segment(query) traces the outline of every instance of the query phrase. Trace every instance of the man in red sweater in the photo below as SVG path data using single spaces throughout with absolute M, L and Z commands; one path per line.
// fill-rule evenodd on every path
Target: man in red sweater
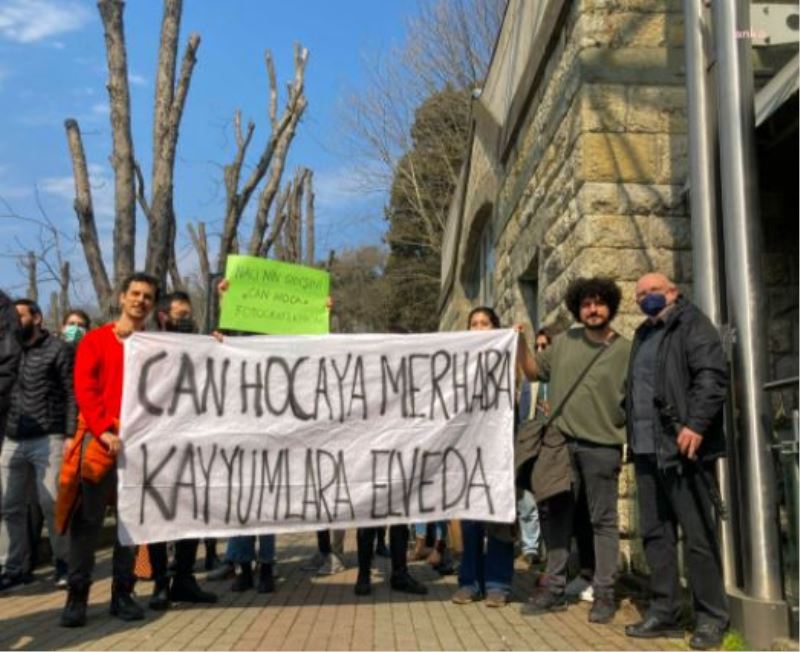
M 83 439 L 82 456 L 93 437 L 112 456 L 116 457 L 122 446 L 118 434 L 123 378 L 123 341 L 135 331 L 141 331 L 158 298 L 158 281 L 145 273 L 136 273 L 123 280 L 119 297 L 120 315 L 118 319 L 88 333 L 79 344 L 74 367 L 75 395 L 79 410 L 89 431 Z M 69 532 L 69 593 L 61 621 L 62 626 L 71 627 L 83 626 L 86 622 L 86 608 L 98 536 L 102 527 L 106 506 L 116 487 L 116 461 L 97 483 L 82 479 L 80 504 L 71 520 Z M 126 621 L 144 619 L 144 611 L 132 595 L 134 583 L 134 548 L 122 546 L 117 540 L 113 553 L 113 580 L 110 613 Z

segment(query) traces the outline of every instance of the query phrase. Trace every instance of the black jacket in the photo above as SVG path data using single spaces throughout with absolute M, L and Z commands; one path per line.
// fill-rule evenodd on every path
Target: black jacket
M 658 349 L 654 393 L 655 408 L 660 418 L 656 433 L 656 454 L 659 468 L 665 468 L 679 464 L 682 457 L 677 447 L 677 434 L 684 425 L 701 435 L 704 439 L 697 456 L 704 462 L 724 455 L 726 450 L 723 427 L 723 410 L 728 382 L 728 373 L 720 337 L 714 325 L 695 305 L 680 296 L 666 317 L 664 335 Z M 632 343 L 626 391 L 626 406 L 628 441 L 631 442 L 633 367 L 646 322 L 637 329 Z
M 19 341 L 19 318 L 14 303 L 6 294 L 0 291 L 0 424 L 8 408 L 11 391 L 17 374 L 17 367 L 21 349 Z
M 73 366 L 74 350 L 69 344 L 44 331 L 31 345 L 23 345 L 18 367 L 17 377 L 12 389 L 6 425 L 6 435 L 12 439 L 27 439 L 50 434 L 64 434 L 71 437 L 75 432 L 77 411 L 73 386 Z

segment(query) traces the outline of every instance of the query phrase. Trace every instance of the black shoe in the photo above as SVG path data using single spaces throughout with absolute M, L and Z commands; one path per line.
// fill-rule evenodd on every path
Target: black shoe
M 243 592 L 254 587 L 253 569 L 250 563 L 245 563 L 240 566 L 240 572 L 236 577 L 231 587 L 231 591 L 236 592 Z
M 657 638 L 661 637 L 672 638 L 683 638 L 685 630 L 676 623 L 672 622 L 664 622 L 653 616 L 647 616 L 642 621 L 625 627 L 625 634 L 630 637 L 639 638 Z
M 165 611 L 170 605 L 168 587 L 169 583 L 168 580 L 157 580 L 154 585 L 153 593 L 148 604 L 149 608 L 155 611 Z
M 407 571 L 399 574 L 392 574 L 390 581 L 390 585 L 393 590 L 406 593 L 420 595 L 426 595 L 428 592 L 428 588 L 413 577 L 407 572 Z
M 61 615 L 60 624 L 63 627 L 81 627 L 86 625 L 86 615 L 89 590 L 91 583 L 87 581 L 74 581 L 69 583 L 68 587 L 67 602 Z
M 563 611 L 568 608 L 566 597 L 563 593 L 557 594 L 545 587 L 538 589 L 530 599 L 522 605 L 520 613 L 524 615 L 533 615 L 551 612 Z
M 354 587 L 354 591 L 355 595 L 360 596 L 366 596 L 371 594 L 371 577 L 369 572 L 365 575 L 359 572 L 356 583 Z
M 614 600 L 613 594 L 599 594 L 595 590 L 594 599 L 588 617 L 588 622 L 593 623 L 604 624 L 612 621 L 617 610 L 616 604 Z
M 211 571 L 219 567 L 222 563 L 216 553 L 207 554 L 204 562 L 204 569 L 207 571 Z
M 119 618 L 124 621 L 132 621 L 144 619 L 145 615 L 143 609 L 134 598 L 132 592 L 132 586 L 114 582 L 112 585 L 112 593 L 109 611 L 110 614 Z
M 177 576 L 173 579 L 169 594 L 170 600 L 177 602 L 199 603 L 212 604 L 217 602 L 218 598 L 216 594 L 202 590 L 193 574 L 188 576 Z
M 24 573 L 4 574 L 0 576 L 0 591 L 3 591 L 19 585 L 29 583 L 25 581 Z
M 696 627 L 690 639 L 689 644 L 692 649 L 697 650 L 707 650 L 721 647 L 725 634 L 726 628 L 712 623 L 705 623 Z
M 257 588 L 257 592 L 263 594 L 275 592 L 275 584 L 272 565 L 271 563 L 261 563 L 259 570 L 259 578 Z

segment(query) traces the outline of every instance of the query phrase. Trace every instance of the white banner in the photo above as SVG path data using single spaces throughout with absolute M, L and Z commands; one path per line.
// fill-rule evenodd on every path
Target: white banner
M 515 517 L 513 474 L 513 419 L 516 331 L 499 330 L 413 335 L 356 335 L 231 337 L 220 343 L 207 336 L 137 332 L 126 341 L 118 486 L 119 536 L 125 544 L 192 538 L 350 527 L 459 518 L 512 523 Z

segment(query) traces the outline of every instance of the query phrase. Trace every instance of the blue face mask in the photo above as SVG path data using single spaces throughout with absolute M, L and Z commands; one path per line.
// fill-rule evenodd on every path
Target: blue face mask
M 70 324 L 65 328 L 63 332 L 63 336 L 64 340 L 68 342 L 75 343 L 79 342 L 86 333 L 86 329 L 80 325 L 74 324 Z
M 653 292 L 646 295 L 639 303 L 640 308 L 642 312 L 651 317 L 654 317 L 660 313 L 667 305 L 667 299 L 665 294 Z

